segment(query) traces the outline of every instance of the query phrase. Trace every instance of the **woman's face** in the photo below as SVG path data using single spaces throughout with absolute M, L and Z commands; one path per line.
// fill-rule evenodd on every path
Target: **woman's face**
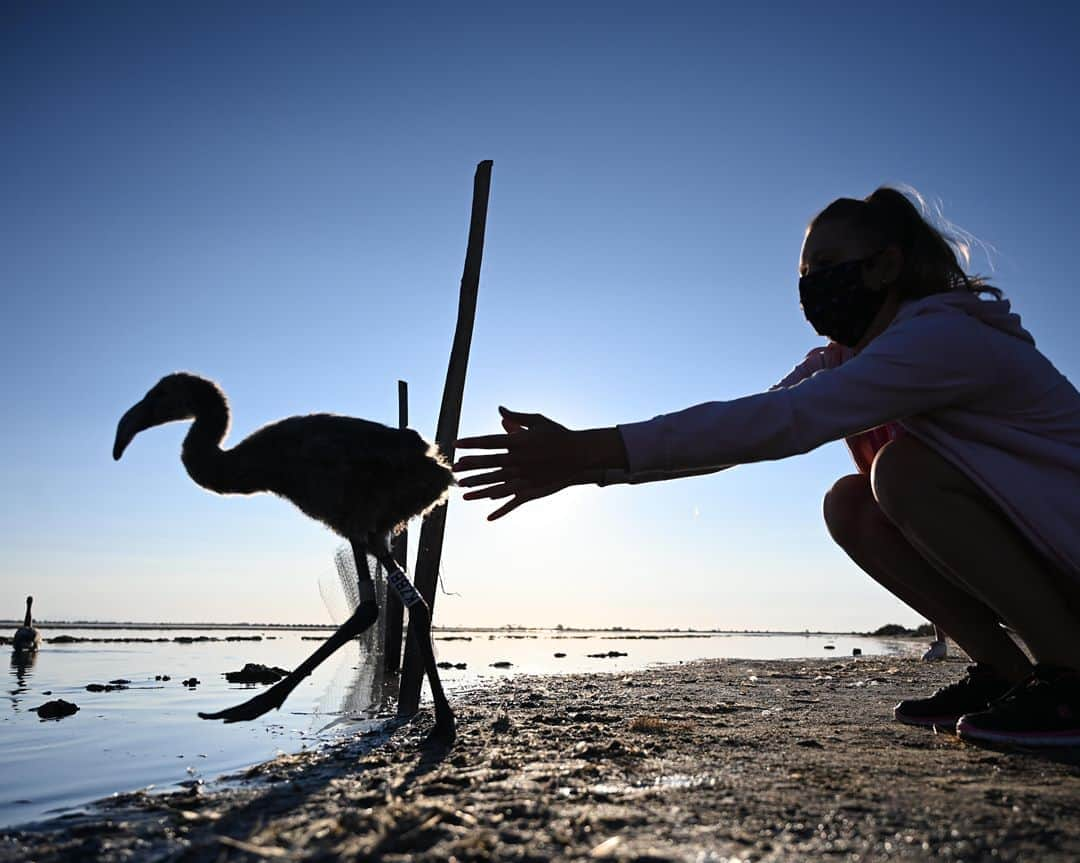
M 865 258 L 879 250 L 872 248 L 867 248 L 865 243 L 847 223 L 835 219 L 817 223 L 807 231 L 800 259 L 799 272 L 800 276 L 841 263 Z
M 897 247 L 892 245 L 882 247 L 878 244 L 870 245 L 845 221 L 833 219 L 816 223 L 807 232 L 800 257 L 799 274 L 803 276 L 846 262 L 863 260 L 862 275 L 864 285 L 871 288 L 882 287 L 887 291 L 886 300 L 860 340 L 854 347 L 857 352 L 884 330 L 894 318 L 899 306 L 899 293 L 897 282 L 902 264 L 902 255 Z

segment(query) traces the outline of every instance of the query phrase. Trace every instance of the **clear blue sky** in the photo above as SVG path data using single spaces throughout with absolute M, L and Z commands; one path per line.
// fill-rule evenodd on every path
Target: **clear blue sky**
M 1078 230 L 1078 14 L 1071 4 L 683 3 L 7 3 L 0 12 L 0 87 L 5 128 L 0 144 L 0 263 L 4 413 L 0 431 L 0 615 L 15 616 L 31 591 L 42 617 L 319 622 L 328 619 L 316 583 L 332 578 L 335 537 L 276 498 L 216 498 L 192 484 L 178 461 L 182 424 L 144 432 L 117 465 L 109 455 L 117 418 L 164 373 L 185 368 L 218 379 L 232 399 L 234 439 L 282 415 L 329 410 L 395 423 L 397 378 L 411 382 L 413 427 L 432 436 L 451 341 L 475 162 L 495 159 L 488 237 L 462 433 L 496 431 L 496 404 L 544 412 L 572 426 L 606 425 L 760 390 L 777 380 L 819 340 L 799 313 L 796 262 L 806 220 L 836 196 L 863 196 L 881 183 L 907 183 L 943 203 L 946 216 L 997 248 L 992 271 L 1052 361 L 1074 381 L 1080 379 L 1074 252 Z M 704 478 L 630 489 L 574 489 L 489 525 L 484 504 L 450 503 L 444 577 L 437 621 L 448 624 L 532 624 L 861 629 L 918 619 L 866 579 L 828 539 L 820 515 L 821 494 L 852 465 L 841 443 L 801 457 Z

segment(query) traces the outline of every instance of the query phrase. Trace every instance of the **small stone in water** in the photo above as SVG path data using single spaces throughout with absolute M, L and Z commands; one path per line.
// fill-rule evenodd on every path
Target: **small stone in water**
M 124 690 L 128 688 L 128 685 L 117 683 L 101 684 L 93 683 L 86 686 L 86 690 L 90 692 L 108 692 L 118 690 Z
M 269 667 L 265 665 L 253 663 L 248 663 L 239 671 L 225 673 L 226 680 L 231 683 L 254 683 L 267 684 L 274 683 L 286 676 L 288 672 L 278 667 Z
M 73 703 L 60 699 L 46 702 L 46 703 L 34 709 L 41 719 L 58 719 L 72 715 L 79 711 L 79 707 Z
M 194 677 L 192 677 L 181 682 L 186 687 L 194 688 L 195 686 L 199 685 L 201 681 Z
M 492 663 L 489 667 L 498 668 L 507 668 L 512 667 L 512 663 L 508 661 L 497 661 L 499 662 Z

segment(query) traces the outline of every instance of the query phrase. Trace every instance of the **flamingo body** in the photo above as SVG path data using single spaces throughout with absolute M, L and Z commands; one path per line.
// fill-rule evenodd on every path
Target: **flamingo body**
M 218 494 L 272 493 L 286 499 L 351 543 L 358 572 L 360 604 L 349 619 L 310 657 L 267 691 L 234 708 L 199 716 L 229 722 L 250 720 L 280 706 L 291 691 L 325 659 L 373 624 L 379 615 L 372 580 L 366 564 L 370 549 L 388 572 L 388 582 L 409 610 L 411 635 L 419 647 L 433 695 L 437 722 L 428 740 L 441 746 L 453 742 L 456 723 L 438 675 L 431 638 L 429 609 L 392 556 L 387 537 L 413 516 L 421 515 L 443 502 L 455 478 L 443 457 L 413 430 L 395 429 L 365 420 L 328 414 L 291 417 L 266 425 L 227 451 L 220 447 L 228 432 L 229 412 L 225 396 L 214 382 L 185 372 L 163 377 L 119 422 L 113 449 L 113 459 L 119 459 L 134 437 L 144 429 L 178 420 L 194 420 L 183 442 L 182 461 L 194 482 Z

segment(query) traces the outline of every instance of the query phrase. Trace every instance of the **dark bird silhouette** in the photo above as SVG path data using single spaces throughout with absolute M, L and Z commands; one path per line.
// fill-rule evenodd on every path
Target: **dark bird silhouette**
M 14 650 L 18 652 L 29 652 L 37 650 L 40 642 L 40 635 L 32 624 L 32 608 L 33 596 L 28 596 L 26 600 L 26 611 L 23 626 L 16 630 L 13 640 Z
M 370 551 L 387 571 L 389 583 L 408 610 L 434 699 L 436 725 L 429 739 L 449 745 L 455 734 L 454 718 L 438 675 L 431 641 L 429 608 L 392 557 L 388 537 L 411 517 L 424 514 L 443 502 L 455 478 L 442 456 L 414 431 L 397 429 L 355 418 L 325 414 L 292 417 L 264 426 L 229 450 L 220 449 L 230 424 L 226 397 L 215 383 L 192 374 L 178 373 L 163 377 L 119 422 L 112 454 L 118 460 L 132 439 L 142 430 L 173 421 L 194 419 L 182 445 L 182 461 L 191 477 L 198 485 L 221 494 L 273 493 L 288 500 L 350 543 L 358 572 L 360 602 L 354 613 L 319 649 L 279 683 L 245 703 L 215 714 L 198 714 L 203 718 L 233 722 L 253 719 L 281 705 L 295 686 L 338 648 L 370 627 L 379 616 L 373 582 L 366 563 Z

